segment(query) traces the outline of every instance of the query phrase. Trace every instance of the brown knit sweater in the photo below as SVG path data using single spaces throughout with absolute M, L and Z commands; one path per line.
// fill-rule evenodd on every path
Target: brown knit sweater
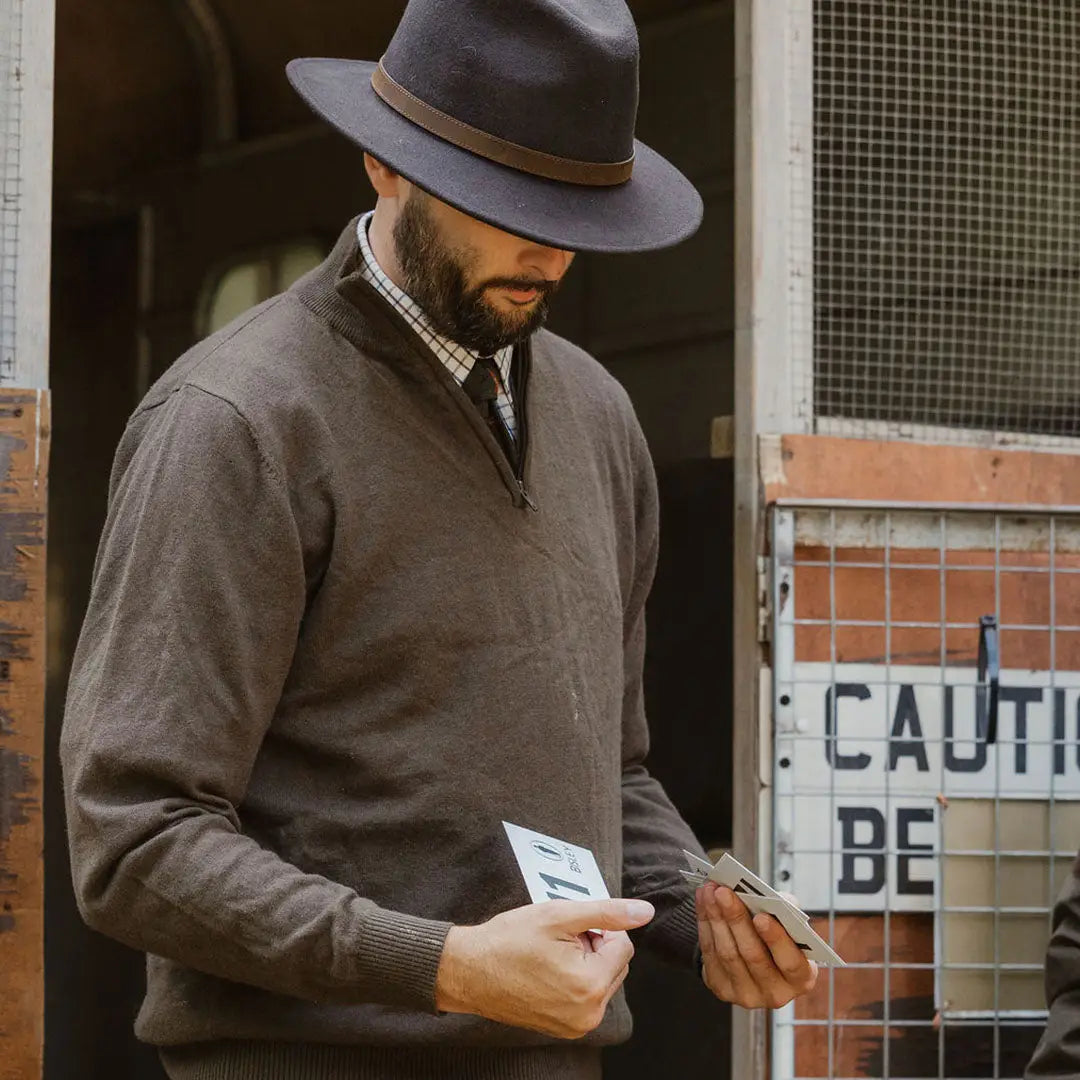
M 93 927 L 149 954 L 147 996 L 136 1025 L 140 1038 L 160 1046 L 170 1075 L 187 1080 L 464 1077 L 534 1080 L 596 1076 L 598 1047 L 627 1038 L 631 1019 L 621 993 L 594 1035 L 573 1045 L 434 1008 L 434 982 L 448 926 L 476 922 L 529 901 L 500 824 L 505 819 L 592 848 L 612 894 L 649 898 L 659 913 L 637 940 L 692 970 L 697 935 L 690 894 L 679 878 L 680 849 L 696 842 L 642 762 L 648 747 L 641 686 L 645 605 L 658 547 L 655 484 L 645 442 L 624 391 L 592 358 L 548 332 L 536 335 L 524 404 L 529 442 L 522 481 L 537 509 L 531 510 L 496 440 L 450 374 L 360 278 L 352 223 L 321 269 L 178 360 L 133 414 L 118 452 L 91 598 L 71 677 L 62 748 L 74 881 L 83 915 Z

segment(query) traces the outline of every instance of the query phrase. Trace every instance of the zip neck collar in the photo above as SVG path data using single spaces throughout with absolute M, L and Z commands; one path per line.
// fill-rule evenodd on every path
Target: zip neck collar
M 359 216 L 349 223 L 325 261 L 291 287 L 290 292 L 362 353 L 409 364 L 419 360 L 450 395 L 489 454 L 516 506 L 538 509 L 528 491 L 528 385 L 531 366 L 531 340 L 516 348 L 512 374 L 518 418 L 519 466 L 515 472 L 501 446 L 452 374 L 409 324 L 364 277 L 357 235 Z

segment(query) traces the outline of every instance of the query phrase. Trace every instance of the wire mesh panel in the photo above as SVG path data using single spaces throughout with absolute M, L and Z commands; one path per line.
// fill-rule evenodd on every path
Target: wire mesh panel
M 16 332 L 16 299 L 20 201 L 21 93 L 21 56 L 23 21 L 23 0 L 0 0 L 0 383 L 11 383 L 15 376 Z
M 812 6 L 812 30 L 792 36 L 792 70 L 811 70 L 801 53 L 812 48 L 812 91 L 792 112 L 791 299 L 795 398 L 817 432 L 966 441 L 993 433 L 1024 433 L 1043 443 L 1062 444 L 1080 435 L 1080 77 L 1080 4 L 1063 0 L 789 0 L 792 25 L 806 23 Z
M 1045 1024 L 1042 970 L 1053 904 L 1080 842 L 1080 515 L 806 506 L 773 510 L 774 876 L 793 892 L 851 966 L 826 972 L 814 994 L 774 1018 L 774 1078 L 1019 1078 Z M 1000 623 L 999 737 L 991 742 L 986 689 L 976 676 L 980 617 L 991 613 Z

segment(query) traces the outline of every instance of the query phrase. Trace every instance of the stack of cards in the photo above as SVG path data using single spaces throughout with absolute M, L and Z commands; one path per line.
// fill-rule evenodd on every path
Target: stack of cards
M 593 854 L 586 848 L 507 822 L 502 822 L 533 902 L 538 903 L 554 900 L 591 900 L 609 898 L 609 893 Z M 729 854 L 725 854 L 715 866 L 690 852 L 684 852 L 691 869 L 680 871 L 695 886 L 710 880 L 730 888 L 738 895 L 753 914 L 766 913 L 776 918 L 808 958 L 824 965 L 845 967 L 845 961 L 810 926 L 808 916 L 755 875 Z
M 710 880 L 731 889 L 743 902 L 752 914 L 765 913 L 776 918 L 808 958 L 822 965 L 845 966 L 845 962 L 811 926 L 807 915 L 750 871 L 731 855 L 727 853 L 714 865 L 687 851 L 683 851 L 691 870 L 680 871 L 693 885 L 701 885 Z

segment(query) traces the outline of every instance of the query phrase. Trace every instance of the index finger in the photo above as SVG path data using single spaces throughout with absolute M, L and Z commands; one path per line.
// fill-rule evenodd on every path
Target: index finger
M 569 936 L 575 936 L 589 930 L 622 931 L 637 928 L 649 922 L 655 914 L 655 908 L 647 901 L 632 899 L 607 899 L 609 900 L 583 901 L 553 900 L 534 906 L 548 921 L 549 925 Z

